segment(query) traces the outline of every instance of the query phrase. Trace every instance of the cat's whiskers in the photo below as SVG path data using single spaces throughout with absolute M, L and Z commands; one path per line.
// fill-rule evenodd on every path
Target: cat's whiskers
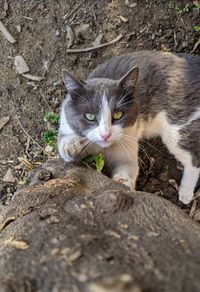
M 123 100 L 132 92 L 130 90 L 126 89 L 125 92 L 123 92 L 119 98 L 119 101 L 117 103 L 118 106 L 122 106 L 122 104 Z
M 127 105 L 131 103 L 133 103 L 133 101 L 131 100 L 128 101 L 121 104 L 120 103 L 120 107 Z
M 90 140 L 86 140 L 83 144 L 79 145 L 79 146 L 76 150 L 75 152 L 76 154 L 79 153 L 81 154 L 83 150 L 83 153 L 89 146 L 92 142 Z M 76 142 L 74 143 L 76 144 L 80 142 L 78 141 Z
M 86 148 L 82 150 L 83 152 L 84 153 L 85 153 L 87 149 L 91 146 L 92 142 L 93 141 L 89 141 L 89 143 L 84 147 Z
M 131 151 L 131 154 L 135 156 L 133 157 L 133 158 L 131 157 L 131 160 L 134 160 L 132 159 L 134 158 L 135 162 L 136 161 L 139 160 L 141 163 L 142 170 L 144 171 L 143 167 L 142 166 L 143 163 L 145 166 L 144 160 L 143 162 L 142 158 L 139 157 L 138 154 L 134 153 Z M 131 145 L 126 142 L 123 140 L 122 139 L 122 135 L 121 138 L 118 140 L 122 142 L 123 141 L 124 146 L 125 146 L 130 149 Z
M 150 143 L 142 139 L 139 139 L 139 142 L 142 142 L 148 145 L 152 148 L 160 152 L 161 152 L 161 151 Z M 138 138 L 136 138 L 132 136 L 126 134 L 122 134 L 123 136 L 134 140 L 137 141 L 138 141 Z
M 148 159 L 151 165 L 152 168 L 153 165 L 152 160 L 150 156 L 146 150 L 139 144 L 138 145 L 139 149 L 143 152 Z M 131 143 L 135 143 L 132 141 L 127 139 L 129 138 L 125 136 L 123 137 L 128 140 L 127 141 L 127 142 Z
M 132 159 L 128 150 L 126 147 L 126 146 L 122 140 L 120 139 L 119 141 L 121 146 L 127 155 L 130 161 L 132 160 Z

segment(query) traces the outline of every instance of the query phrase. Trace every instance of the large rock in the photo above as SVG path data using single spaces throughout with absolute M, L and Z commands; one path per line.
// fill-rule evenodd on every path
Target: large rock
M 31 179 L 31 185 L 17 192 L 10 205 L 1 211 L 0 220 L 1 227 L 0 242 L 0 291 L 16 291 L 69 292 L 84 291 L 88 292 L 119 291 L 160 291 L 186 291 L 190 292 L 200 291 L 200 258 L 199 254 L 200 240 L 200 226 L 170 202 L 155 195 L 139 192 L 132 193 L 124 186 L 116 183 L 91 169 L 73 165 L 64 165 L 61 161 L 56 160 L 47 162 L 42 168 L 38 169 Z

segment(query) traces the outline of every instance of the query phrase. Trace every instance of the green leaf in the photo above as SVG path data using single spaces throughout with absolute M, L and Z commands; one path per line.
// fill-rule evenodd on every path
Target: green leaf
M 83 159 L 83 163 L 84 162 L 88 164 L 90 164 L 95 161 L 95 159 L 97 155 L 89 154 L 91 155 L 89 155 Z
M 46 112 L 44 116 L 44 120 L 45 122 L 49 122 L 53 124 L 58 124 L 60 119 L 59 115 L 52 112 Z
M 51 146 L 55 149 L 56 147 L 56 131 L 52 129 L 48 129 L 50 130 L 46 130 L 44 133 L 44 140 L 45 144 L 47 144 Z
M 95 160 L 96 164 L 96 168 L 98 172 L 101 172 L 105 164 L 105 162 L 104 157 L 102 153 L 98 153 L 100 154 L 96 155 Z
M 200 25 L 195 25 L 197 26 L 193 26 L 193 29 L 197 32 L 199 32 L 200 30 Z
M 195 5 L 197 11 L 200 11 L 200 3 L 197 2 L 199 1 L 196 1 L 192 3 Z
M 102 171 L 105 164 L 105 160 L 103 154 L 101 153 L 97 154 L 93 154 L 89 155 L 82 160 L 82 162 L 86 164 L 86 165 L 95 166 L 97 171 L 100 172 Z

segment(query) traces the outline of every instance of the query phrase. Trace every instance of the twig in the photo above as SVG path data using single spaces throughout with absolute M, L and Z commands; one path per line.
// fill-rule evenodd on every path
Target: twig
M 81 5 L 86 1 L 84 0 L 80 2 L 69 14 L 65 14 L 63 17 L 63 19 L 69 18 Z
M 39 92 L 42 98 L 43 98 L 47 105 L 50 111 L 53 112 L 53 110 L 49 104 L 46 98 L 41 89 L 40 88 Z
M 193 200 L 194 199 L 200 198 L 200 187 L 195 193 Z
M 30 144 L 30 137 L 27 137 L 27 140 L 25 152 L 26 153 L 29 158 L 30 156 L 28 152 Z
M 16 40 L 11 34 L 1 21 L 0 22 L 0 30 L 5 37 L 10 43 L 14 44 L 16 41 Z
M 200 37 L 196 43 L 195 43 L 193 48 L 191 52 L 192 53 L 194 53 L 196 49 L 197 49 L 200 44 Z
M 38 81 L 39 82 L 43 80 L 45 78 L 43 77 L 37 76 L 26 73 L 25 74 L 21 74 L 22 76 L 33 81 Z
M 80 49 L 68 49 L 67 48 L 66 53 L 72 53 L 87 52 L 91 51 L 104 47 L 111 45 L 121 40 L 124 36 L 121 34 L 119 35 L 114 39 L 108 42 L 101 44 L 97 46 L 91 47 Z
M 11 117 L 7 116 L 0 119 L 0 130 L 7 124 L 10 119 L 10 118 Z
M 40 146 L 40 144 L 35 140 L 33 139 L 35 138 L 32 138 L 22 125 L 18 117 L 15 115 L 15 117 L 17 120 L 21 128 L 30 140 L 32 140 L 45 154 L 49 156 L 48 154 L 42 146 Z
M 32 17 L 22 16 L 22 18 L 33 21 L 33 18 Z
M 175 51 L 178 45 L 177 41 L 177 37 L 175 29 L 174 30 L 173 34 L 174 32 L 174 49 Z
M 192 217 L 193 217 L 194 214 L 196 209 L 197 202 L 194 198 L 192 205 L 191 210 L 190 208 L 189 216 Z
M 69 24 L 71 25 L 71 24 L 76 17 L 78 13 L 82 10 L 84 9 L 82 8 L 80 9 L 79 9 L 75 12 L 73 16 L 70 20 Z

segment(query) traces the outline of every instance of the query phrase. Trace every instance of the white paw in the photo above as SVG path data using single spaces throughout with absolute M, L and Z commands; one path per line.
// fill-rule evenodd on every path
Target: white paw
M 187 204 L 191 202 L 193 197 L 193 193 L 190 188 L 188 188 L 184 186 L 182 186 L 184 187 L 180 186 L 179 191 L 179 200 L 185 204 Z
M 127 186 L 132 190 L 135 190 L 135 182 L 129 177 L 125 177 L 120 174 L 115 174 L 112 179 L 115 181 L 119 182 Z
M 76 160 L 81 160 L 82 158 L 82 154 L 84 154 L 84 144 L 86 140 L 85 138 L 78 138 L 80 137 L 72 139 L 70 142 L 69 142 L 64 145 L 65 160 L 69 162 Z

